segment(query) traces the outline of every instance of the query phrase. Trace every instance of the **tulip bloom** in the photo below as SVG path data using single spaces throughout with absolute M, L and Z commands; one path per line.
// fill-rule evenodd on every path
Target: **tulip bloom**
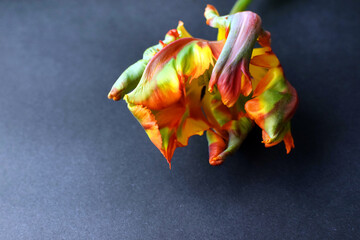
M 295 111 L 298 101 L 296 91 L 285 78 L 280 62 L 270 48 L 270 33 L 262 29 L 260 16 L 250 11 L 240 12 L 225 16 L 220 16 L 214 6 L 208 5 L 204 14 L 208 25 L 219 29 L 217 41 L 209 41 L 192 37 L 186 30 L 181 20 L 176 29 L 170 30 L 159 44 L 149 48 L 144 53 L 143 58 L 125 70 L 113 86 L 108 96 L 112 100 L 124 99 L 127 103 L 130 111 L 143 127 L 152 142 L 161 151 L 171 167 L 171 159 L 176 148 L 186 146 L 189 138 L 194 135 L 201 135 L 206 131 L 209 148 L 209 162 L 212 166 L 221 164 L 227 156 L 239 148 L 254 124 L 262 128 L 262 138 L 266 148 L 284 141 L 287 153 L 293 148 L 294 144 L 290 129 L 290 121 Z M 256 42 L 260 44 L 261 48 L 253 48 Z

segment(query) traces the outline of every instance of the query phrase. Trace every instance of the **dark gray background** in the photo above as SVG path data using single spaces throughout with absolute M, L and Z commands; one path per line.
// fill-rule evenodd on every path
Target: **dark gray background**
M 193 0 L 173 1 L 158 0 L 154 1 L 20 1 L 0 0 L 0 239 L 337 239 L 359 239 L 360 214 L 359 111 L 359 42 L 360 36 L 359 1 L 255 0 L 250 9 L 260 14 L 265 28 L 272 32 L 273 49 L 280 59 L 288 79 L 298 91 L 300 103 L 292 125 L 296 148 L 287 156 L 283 144 L 266 150 L 261 143 L 261 130 L 254 129 L 241 149 L 221 166 L 213 167 L 208 164 L 207 142 L 204 137 L 193 136 L 188 147 L 175 150 L 171 172 L 165 160 L 127 109 L 124 102 L 113 102 L 105 98 L 113 83 L 124 69 L 142 56 L 143 50 L 159 41 L 169 29 L 176 27 L 178 20 L 183 20 L 190 33 L 200 38 L 215 39 L 217 31 L 206 26 L 203 13 L 206 2 Z M 209 0 L 223 15 L 231 9 L 233 1 Z

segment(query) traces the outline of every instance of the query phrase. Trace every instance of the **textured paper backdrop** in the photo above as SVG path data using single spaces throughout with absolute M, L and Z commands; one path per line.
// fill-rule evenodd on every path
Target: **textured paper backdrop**
M 284 67 L 286 76 L 299 93 L 300 103 L 292 125 L 296 148 L 287 156 L 283 144 L 266 150 L 261 143 L 261 130 L 254 129 L 239 151 L 218 168 L 208 165 L 207 143 L 205 137 L 192 137 L 188 147 L 175 150 L 171 172 L 165 160 L 127 109 L 124 102 L 113 102 L 105 98 L 113 83 L 124 69 L 141 57 L 143 50 L 159 41 L 169 29 L 176 27 L 178 20 L 183 20 L 190 33 L 197 37 L 215 39 L 217 31 L 206 26 L 203 14 L 206 2 L 193 0 L 173 1 L 158 0 L 154 1 L 19 1 L 1 0 L 0 8 L 0 239 L 248 239 L 359 239 L 360 214 L 359 87 L 359 55 L 360 3 L 355 0 L 331 1 L 327 0 L 309 1 L 296 0 L 280 1 L 254 1 L 250 9 L 261 15 L 264 27 L 272 33 L 273 49 Z M 209 0 L 223 15 L 231 9 L 233 1 Z

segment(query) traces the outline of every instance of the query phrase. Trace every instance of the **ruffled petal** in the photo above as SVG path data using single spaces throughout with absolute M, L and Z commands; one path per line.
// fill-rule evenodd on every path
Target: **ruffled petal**
M 264 82 L 262 80 L 269 70 L 269 69 L 277 67 L 281 68 L 280 62 L 279 61 L 275 54 L 272 52 L 271 47 L 267 46 L 269 47 L 258 48 L 254 48 L 252 53 L 252 57 L 250 61 L 249 68 L 252 78 L 252 87 L 253 91 L 256 89 L 260 81 Z M 256 93 L 254 94 L 252 95 L 256 95 Z
M 127 94 L 136 88 L 143 74 L 148 63 L 155 55 L 157 53 L 166 46 L 171 43 L 181 38 L 185 38 L 192 37 L 186 30 L 182 21 L 179 21 L 177 28 L 169 30 L 165 36 L 164 40 L 160 40 L 158 44 L 151 47 L 146 50 L 143 55 L 143 59 L 140 60 L 129 67 L 123 72 L 112 87 L 108 95 L 108 98 L 117 101 L 123 98 L 125 94 Z
M 162 50 L 149 62 L 141 79 L 137 87 L 132 92 L 128 94 L 128 101 L 134 104 L 141 104 L 153 109 L 161 109 L 177 102 L 183 96 L 183 92 L 184 85 L 187 81 L 191 82 L 191 80 L 197 78 L 207 70 L 213 63 L 213 58 L 211 49 L 207 43 L 196 39 L 188 38 L 183 38 L 171 43 Z
M 246 102 L 245 109 L 251 119 L 255 121 L 257 125 L 263 129 L 263 141 L 266 147 L 269 147 L 277 144 L 283 140 L 285 141 L 287 152 L 289 152 L 294 146 L 290 130 L 290 120 L 295 112 L 298 101 L 297 94 L 295 90 L 285 78 L 279 62 L 274 53 L 272 53 L 270 48 L 265 48 L 261 49 L 257 49 L 254 53 L 255 56 L 251 59 L 250 69 L 253 76 L 263 76 L 260 80 L 255 78 L 256 86 L 254 89 L 252 99 Z M 255 72 L 259 71 L 264 71 L 260 74 Z
M 205 22 L 210 26 L 216 28 L 218 28 L 218 35 L 217 39 L 218 41 L 226 39 L 228 33 L 229 27 L 230 22 L 228 20 L 228 16 L 224 16 L 220 17 L 218 12 L 216 8 L 213 6 L 209 4 L 208 4 L 205 9 L 204 15 L 207 21 Z
M 209 130 L 209 125 L 205 118 L 194 115 L 192 116 L 190 108 L 193 106 L 184 106 L 179 103 L 160 110 L 152 110 L 142 105 L 135 105 L 128 102 L 128 108 L 144 129 L 151 141 L 160 151 L 167 160 L 170 166 L 171 164 L 171 159 L 176 148 L 186 146 L 190 137 L 194 135 L 202 135 L 204 131 Z
M 252 121 L 244 114 L 241 115 L 238 120 L 232 120 L 228 122 L 221 130 L 217 129 L 211 130 L 211 129 L 207 131 L 207 137 L 209 148 L 209 163 L 212 165 L 218 165 L 224 162 L 227 156 L 233 153 L 240 147 L 242 143 L 245 139 L 252 127 Z
M 253 56 L 250 63 L 253 65 L 266 68 L 271 68 L 278 67 L 280 64 L 279 60 L 273 52 L 269 51 L 270 52 L 265 52 L 264 54 L 257 56 Z
M 151 132 L 146 130 L 150 138 L 155 145 L 162 153 L 170 164 L 174 151 L 178 147 L 187 146 L 189 137 L 196 135 L 202 135 L 204 131 L 209 129 L 211 125 L 202 110 L 202 100 L 205 89 L 215 60 L 213 55 L 213 51 L 208 42 L 191 38 L 182 38 L 166 46 L 154 56 L 148 64 L 138 85 L 133 91 L 124 97 L 128 104 L 130 110 L 138 120 L 144 128 L 149 125 L 153 127 Z M 147 114 L 139 114 L 137 109 L 141 109 Z
M 271 139 L 269 135 L 268 135 L 264 129 L 262 132 L 263 142 L 265 145 L 265 147 L 271 147 L 276 145 L 279 143 L 283 140 L 284 142 L 287 154 L 289 154 L 291 150 L 291 149 L 295 147 L 293 138 L 292 137 L 290 127 L 290 122 L 287 122 L 283 129 L 275 139 Z
M 189 32 L 185 29 L 184 25 L 185 24 L 181 21 L 178 22 L 177 31 L 179 35 L 179 38 L 192 38 L 192 35 L 188 33 Z
M 218 165 L 222 163 L 224 159 L 217 157 L 226 149 L 227 145 L 227 141 L 218 134 L 213 131 L 214 130 L 209 129 L 206 133 L 208 143 L 209 153 L 209 163 L 212 165 Z
M 162 143 L 163 143 L 162 139 L 157 122 L 154 116 L 151 111 L 147 108 L 141 105 L 138 105 L 128 104 L 128 108 L 144 129 L 149 137 L 150 139 L 156 147 L 162 151 Z
M 122 73 L 118 79 L 114 84 L 111 89 L 111 90 L 108 95 L 108 98 L 117 101 L 123 98 L 125 94 L 126 94 L 132 91 L 138 84 L 140 80 L 148 62 L 142 59 L 137 62 L 129 67 Z
M 220 74 L 218 78 L 214 77 L 217 75 L 212 75 L 212 78 L 210 80 L 209 90 L 212 91 L 213 85 L 216 83 L 224 104 L 229 107 L 233 106 L 241 94 L 247 97 L 251 93 L 252 89 L 248 67 L 248 63 L 244 58 L 240 63 L 234 64 L 226 65 Z
M 228 34 L 225 35 L 226 41 L 213 70 L 213 72 L 209 84 L 209 91 L 212 92 L 215 85 L 217 86 L 222 98 L 223 103 L 228 107 L 232 107 L 236 102 L 240 95 L 248 96 L 251 93 L 252 89 L 251 81 L 249 71 L 249 64 L 252 50 L 257 38 L 261 32 L 261 20 L 259 16 L 252 12 L 241 12 L 233 15 L 220 17 L 214 7 L 209 4 L 205 10 L 205 16 L 209 25 L 213 27 L 228 29 Z
M 202 102 L 204 112 L 211 124 L 217 128 L 220 129 L 227 123 L 232 120 L 233 120 L 233 116 L 230 109 L 227 107 L 222 103 L 220 94 L 205 94 L 205 96 Z

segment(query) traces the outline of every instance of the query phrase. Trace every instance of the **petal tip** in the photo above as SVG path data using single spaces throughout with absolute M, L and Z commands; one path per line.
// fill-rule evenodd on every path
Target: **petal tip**
M 115 101 L 119 101 L 122 97 L 122 91 L 120 91 L 115 88 L 113 88 L 108 94 L 108 99 L 111 99 Z
M 219 155 L 210 159 L 209 160 L 209 164 L 213 166 L 217 166 L 222 164 L 224 161 L 223 157 L 222 157 Z

